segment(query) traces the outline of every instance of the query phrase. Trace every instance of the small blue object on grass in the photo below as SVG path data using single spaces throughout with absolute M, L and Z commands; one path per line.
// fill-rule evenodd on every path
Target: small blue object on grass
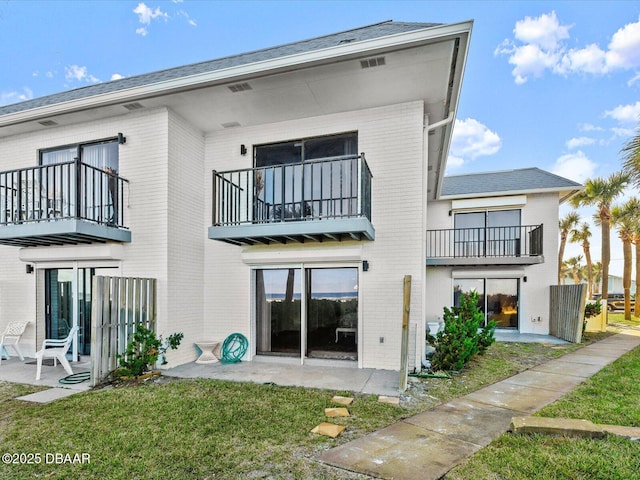
M 222 363 L 236 363 L 241 361 L 247 350 L 248 346 L 248 341 L 246 337 L 240 333 L 233 333 L 224 340 L 221 351 L 223 352 L 220 361 Z

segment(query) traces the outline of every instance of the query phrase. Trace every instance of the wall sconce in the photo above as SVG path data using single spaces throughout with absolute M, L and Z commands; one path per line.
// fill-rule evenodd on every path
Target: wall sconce
M 121 145 L 126 143 L 126 138 L 123 134 L 119 132 L 117 135 L 118 144 L 120 144 Z
M 33 265 L 29 264 L 26 264 L 26 274 L 31 274 L 34 272 L 34 268 Z
M 365 259 L 362 263 L 362 268 L 363 272 L 367 272 L 369 269 L 369 262 L 366 260 Z
M 240 149 L 240 154 L 243 156 L 247 154 L 247 149 L 245 145 L 243 144 L 241 144 Z
M 525 282 L 526 284 L 527 280 L 527 276 L 524 276 L 523 278 L 523 282 Z

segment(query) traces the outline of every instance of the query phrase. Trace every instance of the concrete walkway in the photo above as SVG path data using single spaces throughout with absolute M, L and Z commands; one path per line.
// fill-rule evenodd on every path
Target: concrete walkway
M 627 352 L 640 345 L 640 331 L 628 331 L 608 338 L 494 384 L 363 437 L 324 452 L 319 460 L 333 466 L 383 479 L 422 480 L 439 479 L 459 463 L 507 431 L 512 417 L 528 415 L 557 400 L 566 393 Z

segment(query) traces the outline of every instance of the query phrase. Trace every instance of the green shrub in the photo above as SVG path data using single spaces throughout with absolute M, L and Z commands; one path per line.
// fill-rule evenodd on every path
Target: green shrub
M 149 371 L 155 365 L 159 358 L 162 358 L 162 364 L 166 364 L 167 362 L 164 356 L 168 348 L 176 350 L 184 337 L 183 333 L 172 333 L 165 342 L 160 335 L 159 339 L 154 332 L 143 325 L 139 325 L 128 344 L 124 355 L 118 355 L 120 367 L 116 373 L 117 377 L 137 377 Z
M 437 334 L 434 342 L 435 352 L 431 360 L 433 370 L 452 370 L 457 371 L 462 370 L 472 357 L 477 354 L 483 354 L 490 345 L 494 342 L 495 322 L 489 321 L 480 331 L 480 328 L 484 321 L 484 315 L 478 307 L 478 295 L 476 291 L 461 296 L 460 307 L 444 308 L 444 329 Z

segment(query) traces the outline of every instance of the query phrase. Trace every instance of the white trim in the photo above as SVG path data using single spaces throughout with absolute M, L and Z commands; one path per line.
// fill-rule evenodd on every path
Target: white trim
M 21 248 L 19 251 L 19 259 L 24 262 L 32 262 L 37 263 L 41 262 L 82 261 L 115 260 L 121 260 L 124 256 L 124 246 L 116 244 L 108 244 L 104 245 L 100 245 L 80 246 L 76 245 L 68 246 L 58 246 L 31 248 Z
M 321 248 L 314 247 L 310 248 L 289 248 L 285 250 L 280 249 L 276 250 L 274 249 L 256 250 L 255 247 L 250 247 L 242 251 L 241 256 L 242 263 L 252 266 L 257 266 L 264 265 L 274 269 L 276 265 L 303 264 L 322 264 L 323 267 L 336 263 L 344 264 L 344 262 L 361 262 L 363 258 L 363 249 L 361 244 L 356 246 L 340 246 L 336 248 L 325 246 Z M 291 268 L 286 266 L 282 268 Z
M 449 195 L 441 195 L 438 200 L 470 199 L 477 198 L 503 196 L 508 196 L 526 194 L 558 193 L 558 196 L 564 192 L 571 192 L 569 196 L 571 196 L 584 188 L 572 188 L 564 187 L 562 188 L 547 188 L 527 189 L 493 192 L 487 192 L 469 193 Z
M 465 278 L 469 279 L 484 278 L 496 279 L 497 278 L 523 278 L 526 274 L 524 269 L 519 268 L 517 269 L 512 269 L 506 270 L 502 269 L 498 270 L 481 270 L 477 269 L 463 270 L 457 270 L 455 269 L 451 271 L 451 278 Z
M 453 211 L 477 209 L 495 209 L 519 206 L 520 207 L 525 206 L 527 202 L 527 195 L 517 195 L 513 196 L 506 196 L 477 198 L 460 200 L 452 200 L 451 207 Z

